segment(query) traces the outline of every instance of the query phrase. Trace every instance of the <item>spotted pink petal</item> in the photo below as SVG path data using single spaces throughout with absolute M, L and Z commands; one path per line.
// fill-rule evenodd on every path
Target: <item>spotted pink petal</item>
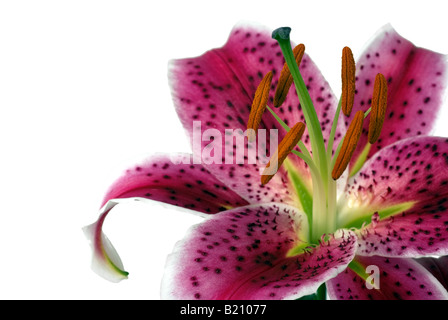
M 188 59 L 177 60 L 172 62 L 170 72 L 173 98 L 180 120 L 190 136 L 193 150 L 210 172 L 249 202 L 257 202 L 282 201 L 295 202 L 292 198 L 293 190 L 289 189 L 285 181 L 288 177 L 283 173 L 273 179 L 268 186 L 262 186 L 260 180 L 260 170 L 262 161 L 266 165 L 269 159 L 270 141 L 268 132 L 264 150 L 268 150 L 267 157 L 260 157 L 256 163 L 249 164 L 247 148 L 247 139 L 243 136 L 246 126 L 255 90 L 265 73 L 273 69 L 275 74 L 280 70 L 283 60 L 279 47 L 273 47 L 275 41 L 270 38 L 267 33 L 254 29 L 240 27 L 233 30 L 226 45 L 222 48 L 209 51 L 199 57 Z M 227 151 L 225 141 L 226 129 L 243 137 L 243 146 L 231 140 Z M 202 156 L 211 145 L 213 140 L 213 148 L 219 152 L 217 159 L 210 159 Z M 203 141 L 195 139 L 194 134 L 195 128 L 200 126 L 199 132 L 203 134 Z M 241 150 L 246 157 L 239 161 L 236 156 Z M 247 56 L 249 60 L 241 61 L 241 56 Z M 218 140 L 213 134 L 221 136 Z M 231 146 L 235 145 L 236 149 Z
M 448 213 L 444 204 L 446 201 L 446 196 L 433 199 L 434 204 L 418 204 L 403 213 L 394 215 L 371 224 L 357 232 L 358 236 L 358 250 L 357 254 L 370 256 L 373 255 L 392 256 L 409 257 L 419 257 L 429 255 L 448 255 Z
M 358 254 L 367 255 L 402 256 L 413 257 L 431 254 L 441 255 L 448 253 L 448 212 L 446 203 L 448 199 L 448 139 L 435 137 L 417 137 L 400 141 L 382 150 L 369 160 L 360 172 L 350 179 L 345 196 L 345 211 L 340 218 L 357 222 L 354 226 L 360 227 L 363 222 L 373 222 L 360 230 Z M 375 212 L 379 213 L 372 217 Z
M 448 291 L 448 256 L 443 256 L 441 257 L 426 257 L 415 259 L 415 260 L 429 271 L 443 286 Z
M 248 204 L 247 202 L 214 177 L 206 168 L 200 164 L 193 164 L 193 158 L 189 155 L 174 154 L 172 155 L 161 154 L 163 155 L 156 155 L 139 164 L 129 169 L 118 179 L 112 184 L 104 198 L 103 205 L 112 199 L 139 197 L 153 200 L 209 214 Z
M 356 93 L 352 116 L 359 110 L 366 111 L 370 106 L 372 97 L 374 80 L 377 73 L 382 73 L 388 81 L 388 104 L 384 126 L 379 139 L 372 147 L 369 154 L 370 159 L 377 151 L 401 139 L 415 136 L 428 134 L 432 127 L 438 111 L 441 105 L 447 77 L 447 56 L 414 46 L 411 42 L 399 35 L 389 24 L 379 31 L 377 35 L 362 54 L 356 65 Z M 368 125 L 369 121 L 365 121 L 363 133 L 352 161 L 353 164 L 362 151 L 367 142 Z
M 208 218 L 205 222 L 193 227 L 185 238 L 177 244 L 175 249 L 168 259 L 162 285 L 162 298 L 174 299 L 292 299 L 315 292 L 320 284 L 336 275 L 346 267 L 353 257 L 356 249 L 356 238 L 352 232 L 347 230 L 340 230 L 327 241 L 314 248 L 309 248 L 303 253 L 291 256 L 286 255 L 290 250 L 299 246 L 306 247 L 308 227 L 306 215 L 295 208 L 284 204 L 270 203 L 271 204 L 253 205 L 230 210 Z
M 271 38 L 271 32 L 263 29 L 245 26 L 240 26 L 233 29 L 226 44 L 221 48 L 209 51 L 199 57 L 173 61 L 171 67 L 171 74 L 172 91 L 178 114 L 192 141 L 193 149 L 200 153 L 210 142 L 207 135 L 199 148 L 195 148 L 193 136 L 194 127 L 192 122 L 200 120 L 202 133 L 208 129 L 215 129 L 224 136 L 224 131 L 240 129 L 242 134 L 245 130 L 255 90 L 266 72 L 272 71 L 274 76 L 268 105 L 272 106 L 275 86 L 284 63 L 284 59 L 277 42 Z M 247 156 L 247 145 L 226 151 L 224 141 L 218 141 L 216 148 L 222 148 L 222 164 L 205 164 L 208 170 L 249 202 L 283 202 L 300 206 L 286 173 L 282 168 L 266 187 L 260 185 L 260 170 L 264 167 L 275 148 L 271 151 L 270 129 L 278 129 L 278 142 L 284 137 L 285 131 L 274 119 L 270 113 L 265 112 L 260 129 L 268 129 L 266 146 L 259 143 L 267 156 L 259 155 L 257 164 L 248 164 L 248 158 L 238 165 L 233 156 L 229 157 L 230 164 L 224 164 L 230 150 L 234 155 L 241 151 Z M 331 121 L 337 102 L 324 78 L 309 57 L 306 54 L 302 61 L 301 69 L 326 132 L 330 131 Z M 293 86 L 283 106 L 274 111 L 291 127 L 298 121 L 303 121 L 303 114 Z M 304 163 L 296 157 L 290 157 L 295 163 L 300 176 L 304 179 L 304 184 L 310 186 L 309 175 Z M 307 134 L 304 139 L 307 144 Z
M 444 300 L 448 299 L 448 292 L 433 275 L 413 259 L 407 258 L 391 258 L 375 256 L 371 257 L 366 257 L 356 256 L 354 261 L 362 265 L 364 271 L 368 266 L 372 266 L 364 276 L 374 275 L 370 272 L 376 268 L 374 272 L 378 271 L 379 279 L 379 290 L 366 285 L 366 281 L 352 270 L 348 268 L 333 279 L 327 282 L 327 287 L 328 293 L 331 299 L 345 300 Z
M 363 216 L 369 219 L 363 222 L 368 222 L 374 212 L 383 210 L 387 208 L 409 202 L 417 202 L 426 207 L 435 205 L 434 200 L 445 197 L 448 192 L 448 139 L 437 137 L 424 136 L 402 140 L 389 146 L 375 154 L 363 167 L 357 174 L 348 180 L 344 197 L 340 202 L 344 203 L 345 211 L 340 215 L 344 219 L 358 218 Z M 445 211 L 441 206 L 440 211 Z

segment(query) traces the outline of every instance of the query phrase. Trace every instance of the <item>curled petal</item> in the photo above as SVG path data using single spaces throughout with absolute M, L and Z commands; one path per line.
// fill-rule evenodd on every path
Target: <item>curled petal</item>
M 253 205 L 230 210 L 209 218 L 204 223 L 194 226 L 186 237 L 176 245 L 174 252 L 169 256 L 162 284 L 162 297 L 172 299 L 292 299 L 315 292 L 322 283 L 336 275 L 346 267 L 353 257 L 356 249 L 356 236 L 349 230 L 340 231 L 316 248 L 307 248 L 308 226 L 305 214 L 292 207 L 283 204 L 271 203 L 260 205 Z
M 359 266 L 356 272 L 349 268 L 333 279 L 327 282 L 327 287 L 328 293 L 331 299 L 344 300 L 448 300 L 448 293 L 446 290 L 434 276 L 418 263 L 414 260 L 409 258 L 390 258 L 377 256 L 369 257 L 364 257 L 356 256 L 354 262 Z
M 128 272 L 125 271 L 121 260 L 113 245 L 102 231 L 102 227 L 104 220 L 111 209 L 123 200 L 119 200 L 115 201 L 109 201 L 100 211 L 100 217 L 96 222 L 83 228 L 84 233 L 90 243 L 92 250 L 92 262 L 91 267 L 93 271 L 102 277 L 112 282 L 118 282 L 124 279 L 127 279 Z

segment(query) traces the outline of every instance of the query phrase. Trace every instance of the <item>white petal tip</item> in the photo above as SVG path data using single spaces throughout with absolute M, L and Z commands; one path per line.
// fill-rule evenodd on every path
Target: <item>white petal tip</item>
M 92 249 L 92 262 L 91 267 L 93 271 L 103 278 L 112 282 L 116 283 L 128 278 L 128 272 L 124 271 L 122 262 L 118 254 L 111 243 L 102 231 L 98 224 L 101 219 L 91 225 L 85 226 L 82 230 L 89 241 Z

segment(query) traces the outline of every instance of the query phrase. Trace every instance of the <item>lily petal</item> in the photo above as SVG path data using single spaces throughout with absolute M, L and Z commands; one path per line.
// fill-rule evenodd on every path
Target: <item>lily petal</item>
M 227 42 L 222 48 L 211 50 L 199 57 L 172 61 L 170 71 L 173 98 L 181 122 L 192 139 L 193 150 L 200 154 L 210 143 L 207 136 L 197 147 L 193 138 L 194 130 L 193 121 L 201 121 L 201 132 L 214 128 L 223 135 L 226 129 L 231 130 L 241 130 L 240 135 L 245 131 L 253 96 L 260 81 L 266 73 L 273 71 L 273 89 L 278 82 L 279 75 L 285 61 L 277 42 L 271 38 L 271 32 L 265 29 L 249 26 L 238 26 L 233 29 Z M 275 149 L 270 142 L 270 129 L 278 129 L 276 140 L 280 141 L 286 132 L 267 111 L 262 120 L 260 128 L 268 130 L 265 145 L 261 145 L 261 150 L 268 150 L 263 154 L 258 154 L 257 164 L 248 164 L 247 158 L 237 166 L 237 161 L 231 156 L 228 162 L 222 159 L 222 164 L 204 164 L 210 172 L 249 202 L 283 202 L 301 207 L 285 169 L 281 168 L 267 186 L 260 185 L 260 169 L 264 168 Z M 305 53 L 300 68 L 303 76 L 309 88 L 311 97 L 314 101 L 319 116 L 326 132 L 331 130 L 331 121 L 336 108 L 337 102 L 327 83 L 311 59 Z M 274 110 L 287 125 L 292 126 L 297 122 L 304 120 L 297 96 L 293 87 L 282 107 Z M 308 170 L 303 161 L 295 157 L 288 157 L 294 162 L 303 185 L 310 189 L 311 182 Z M 231 152 L 235 155 L 241 152 L 248 156 L 247 139 L 243 148 L 237 145 Z M 222 147 L 223 158 L 228 155 L 224 143 L 217 143 L 216 148 Z M 268 104 L 272 105 L 274 93 L 272 89 Z M 308 140 L 306 132 L 304 141 L 308 145 Z M 339 129 L 343 131 L 343 122 Z M 341 137 L 339 132 L 337 139 Z
M 373 223 L 356 232 L 359 236 L 358 243 L 359 243 L 358 254 L 370 256 L 373 255 L 392 256 L 409 257 L 419 257 L 427 255 L 446 255 L 448 252 L 448 212 L 442 203 L 446 202 L 446 195 L 441 198 L 434 198 L 434 204 L 418 204 L 406 211 L 381 220 Z
M 187 154 L 158 154 L 129 169 L 118 179 L 112 184 L 105 196 L 102 205 L 106 204 L 109 200 L 113 199 L 139 197 L 154 200 L 208 214 L 212 214 L 232 208 L 249 204 L 225 185 L 218 180 L 206 169 L 200 164 L 193 164 L 192 156 Z
M 386 25 L 377 34 L 357 61 L 356 82 L 356 91 L 353 114 L 360 110 L 366 111 L 370 107 L 375 76 L 381 72 L 388 81 L 388 104 L 384 125 L 379 139 L 370 150 L 368 158 L 372 157 L 377 151 L 401 139 L 415 136 L 428 134 L 431 130 L 438 111 L 441 105 L 447 77 L 447 56 L 417 47 L 397 33 L 390 25 Z M 367 144 L 367 138 L 369 121 L 366 121 L 361 139 L 352 161 L 352 166 Z
M 362 222 L 370 222 L 373 213 L 378 211 L 381 219 L 388 215 L 400 213 L 405 210 L 399 210 L 401 205 L 405 208 L 409 209 L 418 204 L 424 207 L 429 206 L 433 207 L 437 202 L 447 196 L 448 174 L 448 138 L 423 136 L 402 140 L 380 151 L 363 166 L 362 170 L 350 179 L 347 184 L 344 198 L 340 202 L 341 211 L 339 216 L 341 225 L 348 222 L 360 219 L 357 224 L 352 226 L 361 227 Z M 398 207 L 394 212 L 393 207 Z M 440 207 L 441 211 L 445 208 Z
M 353 258 L 356 247 L 356 238 L 352 232 L 347 230 L 340 231 L 318 247 L 305 249 L 307 245 L 307 233 L 308 227 L 306 215 L 295 208 L 284 204 L 271 203 L 260 205 L 252 205 L 227 211 L 208 218 L 205 222 L 193 227 L 185 238 L 177 244 L 174 251 L 168 258 L 162 285 L 162 298 L 172 299 L 291 299 L 315 292 L 320 284 L 341 272 Z M 291 254 L 292 249 L 303 252 L 296 255 Z M 297 249 L 298 246 L 306 250 Z
M 328 293 L 331 299 L 347 300 L 357 299 L 355 300 L 444 300 L 448 299 L 448 293 L 436 278 L 416 261 L 409 258 L 389 258 L 376 256 L 370 257 L 355 256 L 354 262 L 362 266 L 363 271 L 371 265 L 373 272 L 378 272 L 379 280 L 379 289 L 374 288 L 369 289 L 365 279 L 371 274 L 367 272 L 363 275 L 356 274 L 352 269 L 348 268 L 333 279 L 327 282 L 327 287 Z M 366 269 L 371 273 L 370 269 Z
M 260 182 L 261 163 L 267 164 L 270 157 L 258 154 L 258 160 L 249 165 L 247 140 L 244 136 L 252 102 L 257 86 L 265 74 L 270 71 L 279 72 L 283 63 L 280 48 L 271 48 L 275 41 L 269 38 L 268 33 L 249 27 L 237 27 L 232 32 L 224 47 L 208 51 L 200 57 L 171 61 L 170 77 L 174 102 L 180 119 L 190 137 L 193 150 L 210 172 L 249 202 L 286 201 L 293 204 L 292 190 L 285 184 L 287 179 L 284 173 L 274 177 L 269 186 L 262 186 Z M 222 157 L 209 161 L 202 153 L 211 147 Z M 231 130 L 229 144 L 226 151 L 225 129 Z M 195 134 L 198 130 L 204 140 L 196 144 Z M 266 145 L 264 149 L 270 150 L 269 132 L 266 136 Z M 242 160 L 237 158 L 238 153 L 247 156 Z M 243 143 L 234 142 L 234 140 L 243 139 Z M 275 55 L 278 50 L 280 56 Z
M 92 270 L 105 279 L 114 282 L 118 282 L 124 279 L 127 279 L 128 272 L 124 271 L 123 264 L 118 254 L 110 241 L 102 231 L 102 226 L 105 218 L 112 208 L 118 204 L 121 200 L 112 200 L 107 203 L 100 211 L 99 219 L 94 223 L 83 228 L 83 232 L 89 241 L 92 249 L 92 262 L 91 266 Z
M 339 223 L 343 226 L 361 227 L 362 224 L 372 222 L 359 231 L 359 245 L 358 254 L 367 255 L 399 256 L 414 257 L 431 254 L 442 255 L 448 253 L 448 208 L 446 204 L 448 196 L 448 139 L 435 137 L 418 137 L 400 141 L 382 150 L 366 163 L 365 167 L 349 181 L 343 206 L 347 209 L 341 212 Z
M 448 256 L 443 256 L 441 257 L 427 257 L 415 259 L 415 260 L 429 271 L 443 286 L 448 291 Z

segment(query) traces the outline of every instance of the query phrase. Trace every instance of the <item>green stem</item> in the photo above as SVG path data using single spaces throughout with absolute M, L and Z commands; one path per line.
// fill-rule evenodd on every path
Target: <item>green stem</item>
M 333 230 L 336 228 L 337 204 L 337 183 L 333 180 L 331 176 L 328 176 L 328 187 L 327 218 L 326 218 L 328 230 Z M 327 148 L 328 169 L 330 173 L 334 165 L 332 159 L 332 154 L 336 131 L 341 109 L 342 104 L 340 98 L 335 114 L 333 121 L 332 127 L 329 138 Z M 340 147 L 339 145 L 336 152 L 339 153 Z
M 327 230 L 327 225 L 326 221 L 327 215 L 327 193 L 324 186 L 323 180 L 312 171 L 311 170 L 311 174 L 313 183 L 313 209 L 312 220 L 311 233 L 310 238 L 312 243 L 317 243 L 320 238 L 322 234 L 330 232 L 335 230 Z
M 369 114 L 371 111 L 371 106 L 364 114 L 364 118 L 366 118 Z
M 327 148 L 327 159 L 331 159 L 333 146 L 336 132 L 338 121 L 341 109 L 341 100 L 340 98 L 333 121 L 332 127 L 329 138 Z M 331 167 L 330 170 L 332 169 Z
M 328 185 L 327 209 L 326 212 L 327 212 L 326 223 L 327 230 L 332 231 L 336 230 L 337 220 L 337 181 L 334 180 L 330 177 L 329 176 Z
M 319 172 L 317 168 L 311 158 L 307 155 L 301 152 L 295 151 L 297 150 L 293 150 L 290 152 L 294 154 L 303 160 L 310 168 L 310 170 L 314 170 L 317 174 Z
M 326 292 L 327 292 L 326 288 L 326 284 L 324 282 L 318 289 L 316 292 L 316 300 L 326 300 Z

